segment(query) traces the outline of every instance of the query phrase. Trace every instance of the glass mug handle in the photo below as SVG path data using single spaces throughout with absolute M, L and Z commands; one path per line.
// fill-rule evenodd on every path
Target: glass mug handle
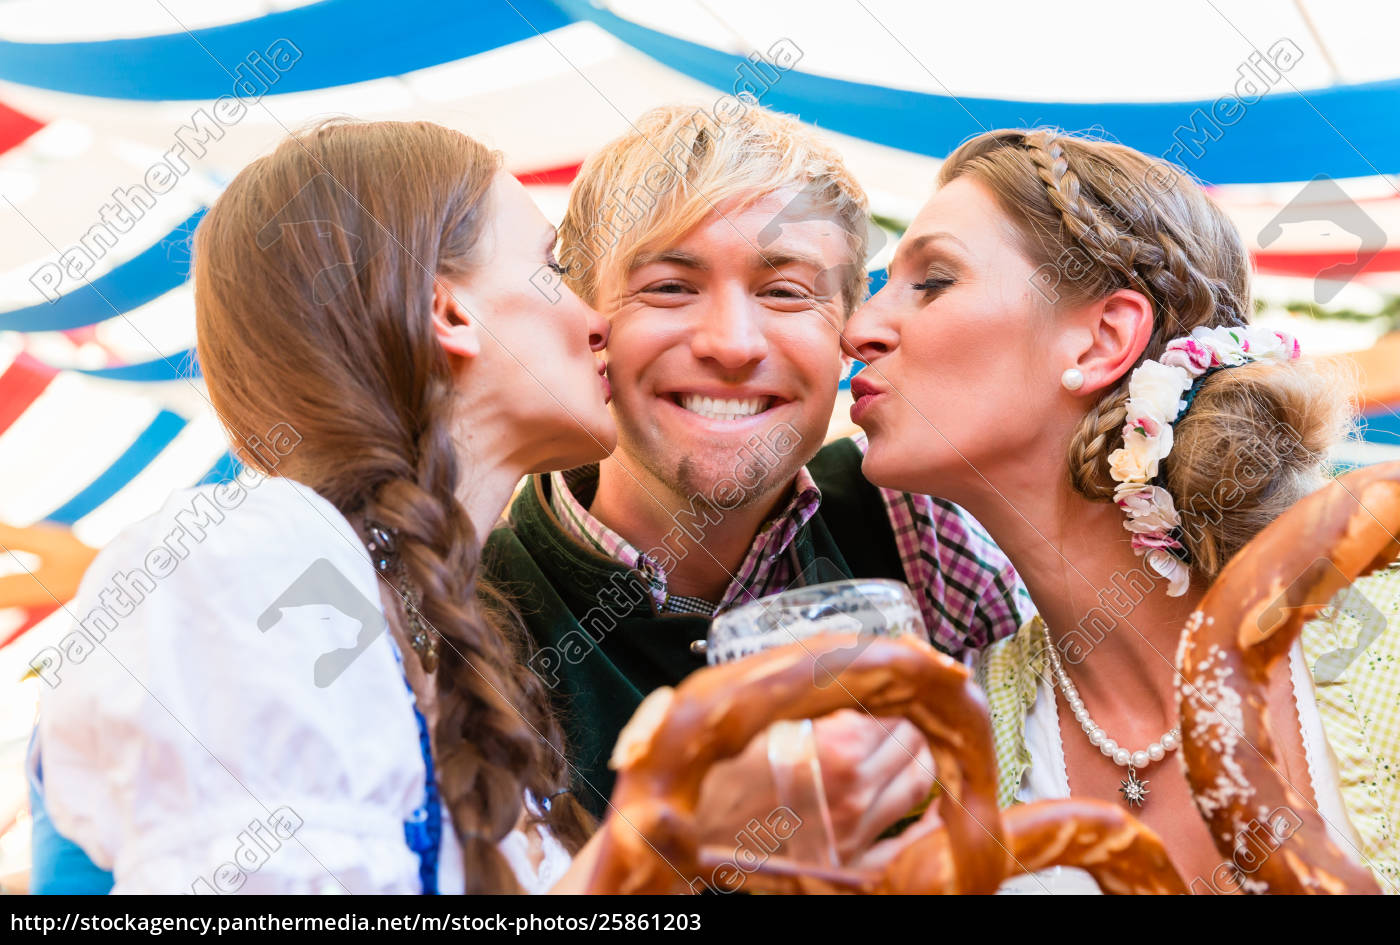
M 835 869 L 841 865 L 836 845 L 835 832 L 825 792 L 812 719 L 779 721 L 770 726 L 767 733 L 767 755 L 778 801 L 795 815 L 801 825 L 787 841 L 787 854 L 791 859 L 811 862 L 825 862 Z M 806 829 L 799 812 L 806 812 L 809 818 L 814 810 L 820 821 L 819 830 Z

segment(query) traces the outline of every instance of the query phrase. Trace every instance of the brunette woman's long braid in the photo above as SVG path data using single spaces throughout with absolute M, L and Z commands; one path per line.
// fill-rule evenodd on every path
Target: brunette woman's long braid
M 210 211 L 196 234 L 195 274 L 199 357 L 214 404 L 237 445 L 246 433 L 286 422 L 303 438 L 275 471 L 314 488 L 360 529 L 370 519 L 396 530 L 406 576 L 421 592 L 421 615 L 440 636 L 436 680 L 438 715 L 433 737 L 439 787 L 463 850 L 467 892 L 519 891 L 515 876 L 496 846 L 519 821 L 526 789 L 549 804 L 543 819 L 567 848 L 578 849 L 592 824 L 568 793 L 561 734 L 542 684 L 524 665 L 524 641 L 511 620 L 492 619 L 476 596 L 481 539 L 457 497 L 471 474 L 458 457 L 452 373 L 430 321 L 435 276 L 469 280 L 497 156 L 464 135 L 427 123 L 333 123 L 296 135 L 240 173 Z M 256 451 L 239 450 L 244 461 L 260 467 Z M 401 605 L 389 614 L 396 628 L 404 623 Z

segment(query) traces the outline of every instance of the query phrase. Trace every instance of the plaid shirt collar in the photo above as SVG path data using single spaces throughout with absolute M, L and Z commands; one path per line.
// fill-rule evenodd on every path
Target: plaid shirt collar
M 562 472 L 551 473 L 550 505 L 564 529 L 575 538 L 624 565 L 641 572 L 647 577 L 657 612 L 692 611 L 694 606 L 693 599 L 687 599 L 683 607 L 668 606 L 671 600 L 667 587 L 667 574 L 656 562 L 592 515 L 576 496 L 580 494 L 591 497 L 596 491 L 599 465 L 593 464 Z M 763 526 L 714 612 L 718 613 L 781 588 L 770 588 L 771 578 L 784 570 L 775 567 L 803 527 L 819 509 L 822 494 L 805 465 L 797 472 L 792 496 L 783 510 Z

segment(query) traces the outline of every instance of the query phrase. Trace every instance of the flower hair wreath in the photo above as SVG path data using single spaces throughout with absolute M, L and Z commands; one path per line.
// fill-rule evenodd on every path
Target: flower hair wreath
M 1173 448 L 1173 424 L 1184 415 L 1206 375 L 1219 369 L 1262 360 L 1290 361 L 1301 356 L 1298 341 L 1288 334 L 1255 328 L 1197 327 L 1189 336 L 1173 339 L 1159 360 L 1145 360 L 1130 376 L 1123 447 L 1109 455 L 1110 473 L 1116 484 L 1113 500 L 1128 515 L 1124 526 L 1132 535 L 1132 548 L 1158 574 L 1168 580 L 1167 596 L 1182 596 L 1189 586 L 1190 571 L 1186 550 L 1178 536 L 1181 522 L 1169 491 L 1156 484 L 1161 462 Z

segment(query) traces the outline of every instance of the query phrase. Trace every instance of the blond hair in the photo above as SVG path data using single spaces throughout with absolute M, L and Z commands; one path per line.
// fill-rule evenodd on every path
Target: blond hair
M 640 255 L 673 245 L 720 205 L 737 198 L 741 209 L 773 193 L 793 187 L 802 191 L 818 212 L 832 215 L 847 233 L 851 256 L 837 275 L 847 316 L 864 298 L 868 281 L 864 267 L 868 235 L 868 204 L 866 196 L 837 153 L 795 118 L 729 98 L 729 107 L 711 112 L 687 106 L 660 107 L 640 117 L 632 131 L 607 144 L 585 162 L 573 186 L 566 214 L 560 228 L 560 263 L 568 268 L 564 279 L 581 298 L 596 306 L 605 275 L 614 278 L 625 275 Z
M 950 155 L 940 171 L 940 184 L 966 176 L 987 187 L 1016 227 L 1023 246 L 1052 302 L 1096 300 L 1122 289 L 1140 290 L 1153 304 L 1154 330 L 1141 360 L 1160 358 L 1168 342 L 1200 326 L 1245 326 L 1251 313 L 1249 255 L 1236 227 L 1196 182 L 1177 168 L 1124 146 L 1047 129 L 991 131 L 969 140 Z M 1162 479 L 1182 517 L 1182 537 L 1196 572 L 1211 579 L 1229 558 L 1272 519 L 1323 481 L 1325 452 L 1344 432 L 1352 415 L 1342 380 L 1305 361 L 1282 365 L 1258 362 L 1215 373 L 1204 381 L 1187 415 L 1177 423 Z M 1090 499 L 1112 500 L 1114 489 L 1107 456 L 1121 444 L 1131 370 L 1093 403 L 1070 438 L 1067 469 L 1074 488 Z

